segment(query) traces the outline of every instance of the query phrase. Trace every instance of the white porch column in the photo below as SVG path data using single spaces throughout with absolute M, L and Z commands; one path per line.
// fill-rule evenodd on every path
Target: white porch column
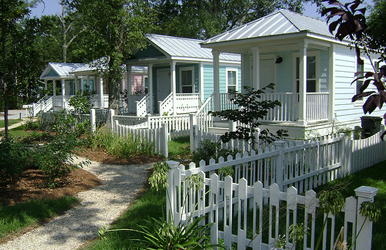
M 47 96 L 47 80 L 44 80 L 44 89 L 46 93 L 45 92 L 45 96 Z
M 104 101 L 102 100 L 104 100 L 103 96 L 104 98 L 103 87 L 103 78 L 101 73 L 99 76 L 99 81 L 98 86 L 99 84 L 99 89 L 100 105 L 100 109 L 103 109 L 104 107 Z
M 61 79 L 61 83 L 62 99 L 62 108 L 65 109 L 65 93 L 66 95 L 65 86 L 65 79 Z
M 153 64 L 149 64 L 148 69 L 149 88 L 150 102 L 149 107 L 150 105 L 150 114 L 153 114 L 153 107 L 154 109 L 153 102 Z
M 84 78 L 80 78 L 80 90 L 82 94 L 84 89 L 83 79 Z
M 172 59 L 171 66 L 171 88 L 170 88 L 172 92 L 173 98 L 173 102 L 172 100 L 173 106 L 173 114 L 176 115 L 176 82 L 176 62 L 173 60 Z
M 253 58 L 253 82 L 252 87 L 257 90 L 258 89 L 260 89 L 260 51 L 258 47 L 254 47 L 252 48 Z
M 329 71 L 328 90 L 329 94 L 328 98 L 328 106 L 329 104 L 328 111 L 328 119 L 329 121 L 333 121 L 335 112 L 335 88 L 334 90 L 335 82 L 335 70 L 334 72 L 335 66 L 335 44 L 331 42 L 329 49 Z
M 299 60 L 299 113 L 299 122 L 302 126 L 306 124 L 306 97 L 307 75 L 307 51 L 308 43 L 302 43 L 300 44 L 299 45 L 300 49 Z
M 204 74 L 203 70 L 204 70 L 203 64 L 201 61 L 199 64 L 199 98 L 202 104 L 204 101 L 204 89 L 203 85 L 204 79 L 203 81 Z
M 247 69 L 245 64 L 246 56 L 245 54 L 241 54 L 241 89 L 239 89 L 240 94 L 241 93 L 244 93 L 244 86 L 246 86 L 245 77 L 245 71 L 246 73 L 248 69 Z
M 214 111 L 220 111 L 220 107 L 221 107 L 220 103 L 220 99 L 219 74 L 219 58 L 220 52 L 218 51 L 212 50 L 213 58 L 213 71 L 214 89 L 214 97 L 213 95 L 214 101 Z
M 56 96 L 56 80 L 52 80 L 53 82 L 53 96 Z
M 132 82 L 131 77 L 132 71 L 132 67 L 133 66 L 129 65 L 127 67 L 127 92 L 128 96 L 132 95 Z M 124 91 L 125 90 L 121 91 L 124 92 Z

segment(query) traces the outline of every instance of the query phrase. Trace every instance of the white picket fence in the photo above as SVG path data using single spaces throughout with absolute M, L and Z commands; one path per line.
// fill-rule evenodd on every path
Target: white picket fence
M 344 228 L 344 240 L 350 245 L 354 244 L 353 239 L 355 235 L 359 235 L 354 249 L 371 249 L 372 222 L 368 220 L 364 224 L 365 218 L 359 212 L 360 204 L 365 201 L 373 201 L 378 189 L 367 187 L 362 187 L 355 190 L 358 198 L 351 197 L 346 199 L 345 206 L 342 211 L 344 215 L 343 219 L 324 213 L 323 218 L 328 217 L 328 225 L 321 231 L 320 222 L 317 226 L 316 220 L 321 214 L 317 212 L 319 202 L 314 191 L 309 189 L 304 195 L 298 195 L 298 190 L 294 187 L 287 188 L 287 192 L 281 192 L 278 184 L 271 184 L 268 188 L 263 188 L 264 184 L 258 180 L 252 185 L 244 178 L 239 179 L 237 184 L 230 176 L 221 179 L 215 172 L 208 177 L 200 168 L 185 170 L 183 165 L 174 165 L 170 162 L 172 169 L 169 173 L 169 178 L 167 210 L 168 219 L 174 221 L 175 225 L 181 222 L 188 223 L 195 217 L 207 216 L 207 223 L 212 223 L 210 233 L 212 244 L 218 244 L 219 238 L 223 239 L 224 244 L 228 249 L 232 249 L 232 245 L 237 244 L 237 249 L 242 250 L 247 248 L 254 249 L 273 249 L 279 239 L 279 235 L 286 235 L 286 249 L 301 249 L 296 246 L 292 248 L 295 240 L 288 237 L 290 225 L 304 225 L 308 233 L 304 235 L 303 249 L 314 249 L 319 234 L 323 233 L 322 249 L 332 249 L 337 237 L 335 232 L 339 232 L 343 224 Z M 200 187 L 186 179 L 195 173 L 202 177 L 204 185 Z M 348 239 L 348 235 L 354 236 Z M 363 229 L 360 231 L 363 223 Z

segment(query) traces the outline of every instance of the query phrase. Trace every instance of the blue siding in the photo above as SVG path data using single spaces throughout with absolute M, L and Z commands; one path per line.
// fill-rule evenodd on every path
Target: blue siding
M 55 70 L 51 69 L 46 76 L 59 76 Z
M 275 64 L 276 66 L 276 81 L 275 91 L 279 93 L 292 92 L 293 78 L 292 73 L 293 75 L 293 52 L 291 51 L 287 51 L 283 52 L 280 52 L 277 56 L 283 57 L 283 61 L 279 64 Z
M 320 92 L 328 92 L 329 88 L 328 84 L 329 74 L 328 69 L 329 71 L 329 52 L 326 50 L 322 51 L 320 51 L 320 69 L 319 67 L 320 75 Z
M 213 87 L 214 83 L 213 76 L 213 66 L 204 64 L 203 67 L 203 82 L 204 100 L 211 96 L 214 90 Z

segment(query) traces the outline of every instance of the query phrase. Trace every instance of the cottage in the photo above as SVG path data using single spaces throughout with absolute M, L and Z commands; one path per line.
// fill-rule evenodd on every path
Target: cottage
M 136 51 L 132 58 L 126 61 L 126 65 L 137 66 L 146 66 L 148 69 L 148 81 L 145 88 L 145 93 L 141 94 L 129 93 L 128 102 L 129 111 L 139 116 L 157 113 L 161 115 L 172 114 L 192 113 L 197 111 L 205 100 L 213 93 L 213 56 L 210 49 L 200 47 L 201 40 L 153 34 L 148 34 L 146 37 L 148 45 L 145 49 Z M 236 54 L 226 53 L 222 53 L 218 62 L 218 67 L 220 78 L 218 83 L 223 93 L 227 93 L 230 90 L 240 90 L 241 86 L 240 63 L 240 56 Z M 128 75 L 132 74 L 129 70 Z
M 360 124 L 360 117 L 364 115 L 362 109 L 363 99 L 352 104 L 351 99 L 357 92 L 363 83 L 349 85 L 354 78 L 354 72 L 361 71 L 373 71 L 367 57 L 364 66 L 357 63 L 356 53 L 350 46 L 349 41 L 339 42 L 329 31 L 326 22 L 286 10 L 281 10 L 211 38 L 202 43 L 203 48 L 212 49 L 214 70 L 214 96 L 215 110 L 220 110 L 221 105 L 220 70 L 219 63 L 223 53 L 237 53 L 241 55 L 241 86 L 251 86 L 257 89 L 265 86 L 270 83 L 275 83 L 275 88 L 273 92 L 265 94 L 262 98 L 279 100 L 283 106 L 271 111 L 264 121 L 264 126 L 272 131 L 287 127 L 292 137 L 304 137 L 327 134 L 336 131 L 340 128 L 351 128 Z M 382 112 L 376 111 L 371 115 L 381 115 Z M 374 60 L 379 57 L 377 55 L 373 55 Z

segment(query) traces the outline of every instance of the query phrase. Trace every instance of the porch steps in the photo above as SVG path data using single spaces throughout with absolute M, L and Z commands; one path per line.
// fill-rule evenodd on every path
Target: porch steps
M 229 122 L 227 121 L 214 121 L 213 123 L 213 127 L 209 127 L 208 130 L 209 134 L 210 133 L 221 135 L 226 134 L 224 133 L 229 132 Z

